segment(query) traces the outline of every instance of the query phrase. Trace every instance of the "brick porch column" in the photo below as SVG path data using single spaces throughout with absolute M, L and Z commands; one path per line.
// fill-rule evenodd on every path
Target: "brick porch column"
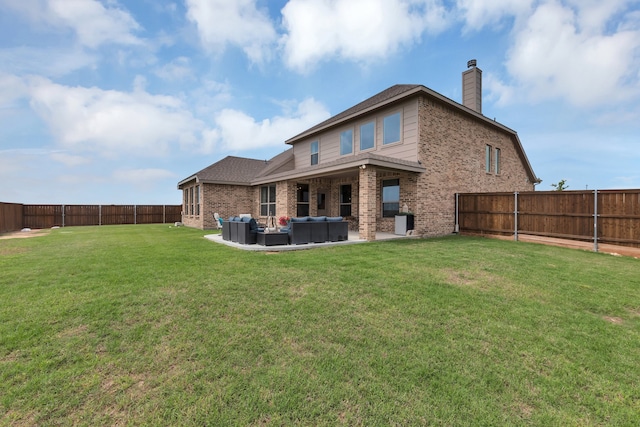
M 368 165 L 363 170 L 362 166 L 359 170 L 359 238 L 371 241 L 376 239 L 376 218 L 377 208 L 376 179 L 377 175 L 375 167 Z

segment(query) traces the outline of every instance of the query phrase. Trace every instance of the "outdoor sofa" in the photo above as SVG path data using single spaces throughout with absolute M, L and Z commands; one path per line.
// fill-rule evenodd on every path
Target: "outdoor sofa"
M 287 231 L 289 235 L 289 240 L 290 244 L 298 244 L 332 242 L 348 240 L 348 221 L 344 221 L 342 217 L 332 217 L 320 216 L 314 217 L 307 216 L 303 217 L 291 217 Z
M 235 242 L 242 244 L 255 244 L 258 231 L 264 231 L 264 228 L 258 227 L 258 223 L 254 218 L 248 217 L 231 216 L 228 221 L 224 221 L 222 225 L 222 236 L 224 240 Z
M 313 217 L 307 216 L 305 217 L 292 217 L 287 227 L 283 227 L 280 231 L 288 234 L 288 242 L 291 244 L 299 244 L 333 242 L 348 240 L 348 221 L 344 221 L 342 217 L 331 217 L 321 216 Z M 223 240 L 235 242 L 242 244 L 256 244 L 258 232 L 264 232 L 264 228 L 260 227 L 255 219 L 250 217 L 243 217 L 233 216 L 222 223 L 222 234 Z

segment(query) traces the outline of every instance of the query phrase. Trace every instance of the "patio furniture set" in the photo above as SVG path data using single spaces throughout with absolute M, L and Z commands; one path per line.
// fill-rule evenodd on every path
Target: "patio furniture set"
M 287 226 L 274 230 L 267 229 L 259 224 L 255 218 L 234 216 L 222 222 L 222 236 L 223 240 L 235 242 L 242 244 L 257 244 L 265 246 L 284 245 L 291 244 L 295 245 L 313 243 L 334 242 L 348 240 L 348 222 L 341 217 L 328 217 L 324 216 L 310 217 L 292 217 Z

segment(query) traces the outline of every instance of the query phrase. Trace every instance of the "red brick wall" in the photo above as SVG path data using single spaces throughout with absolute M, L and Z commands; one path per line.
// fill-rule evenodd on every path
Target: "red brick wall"
M 375 182 L 367 184 L 364 188 L 375 188 L 373 199 L 361 200 L 358 170 L 353 175 L 332 179 L 289 180 L 276 183 L 276 216 L 295 216 L 297 211 L 296 188 L 298 183 L 309 184 L 310 196 L 310 215 L 317 215 L 316 193 L 318 188 L 325 188 L 330 199 L 329 216 L 339 215 L 339 186 L 349 182 L 352 186 L 352 213 L 354 218 L 360 218 L 360 208 L 365 205 L 376 208 L 376 231 L 394 232 L 394 218 L 382 218 L 381 201 L 381 180 L 399 178 L 401 195 L 400 206 L 406 205 L 415 215 L 415 231 L 417 235 L 433 236 L 450 234 L 454 231 L 455 207 L 455 193 L 533 191 L 535 186 L 528 179 L 528 175 L 518 155 L 515 142 L 511 134 L 439 101 L 424 96 L 418 99 L 418 121 L 419 141 L 416 159 L 427 169 L 423 174 L 385 170 L 369 166 L 375 174 Z M 213 213 L 217 212 L 225 219 L 232 215 L 248 213 L 264 222 L 266 218 L 260 217 L 260 186 L 253 187 L 225 185 L 201 184 L 201 215 L 182 215 L 185 225 L 206 229 L 214 228 Z M 501 170 L 499 174 L 485 172 L 485 146 L 488 144 L 501 150 Z
M 509 134 L 461 112 L 456 111 L 437 101 L 422 96 L 419 103 L 419 127 L 421 142 L 418 149 L 418 159 L 427 169 L 427 173 L 417 176 L 417 208 L 410 207 L 416 212 L 415 221 L 416 233 L 428 236 L 446 235 L 453 232 L 455 224 L 455 193 L 470 192 L 523 191 L 534 191 L 534 184 L 529 182 L 527 173 L 518 156 L 513 139 Z M 499 175 L 485 172 L 485 148 L 487 144 L 501 149 L 501 171 Z
M 254 210 L 254 202 L 255 198 L 258 194 L 255 188 L 246 186 L 211 184 L 200 184 L 201 188 L 201 198 L 200 215 L 192 215 L 183 207 L 182 222 L 187 226 L 203 229 L 211 229 L 216 228 L 213 215 L 216 211 L 223 219 L 227 219 L 229 216 L 247 213 L 254 215 L 258 214 Z M 195 184 L 184 186 L 183 188 L 187 188 L 195 185 Z

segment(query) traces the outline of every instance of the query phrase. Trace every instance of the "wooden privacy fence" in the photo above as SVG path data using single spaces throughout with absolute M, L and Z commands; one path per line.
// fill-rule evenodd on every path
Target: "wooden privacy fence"
M 627 246 L 640 247 L 640 189 L 632 190 L 603 190 L 491 193 L 456 194 L 456 231 L 485 234 L 512 235 L 516 241 L 519 234 L 533 235 L 594 242 L 594 251 L 598 251 L 598 243 L 607 243 Z
M 101 225 L 134 224 L 170 223 L 181 221 L 181 205 L 29 205 L 0 203 L 0 213 L 2 229 L 0 232 L 15 231 L 26 227 L 31 228 L 50 228 L 56 226 L 68 226 Z
M 7 203 L 0 202 L 0 233 L 2 233 L 19 230 L 22 228 L 23 214 L 23 204 Z

